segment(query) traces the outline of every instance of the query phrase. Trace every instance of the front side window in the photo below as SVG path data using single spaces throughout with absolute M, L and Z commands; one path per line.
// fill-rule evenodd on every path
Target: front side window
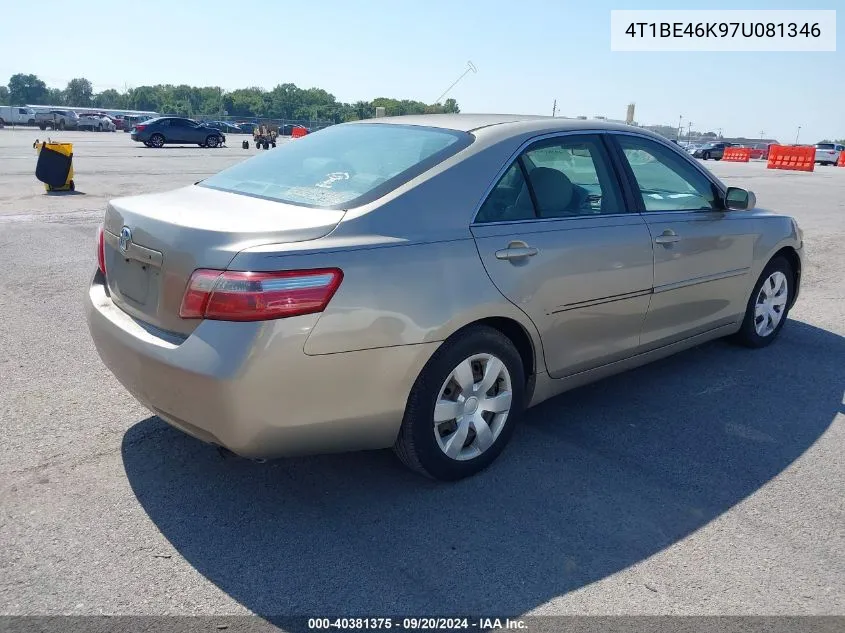
M 632 170 L 646 211 L 675 211 L 720 209 L 720 204 L 714 184 L 682 156 L 656 142 L 649 139 L 625 135 L 617 135 L 616 137 Z
M 352 124 L 329 127 L 233 166 L 201 182 L 200 186 L 306 206 L 325 208 L 348 208 L 360 205 L 380 197 L 469 145 L 474 137 L 464 132 L 419 126 L 388 124 Z

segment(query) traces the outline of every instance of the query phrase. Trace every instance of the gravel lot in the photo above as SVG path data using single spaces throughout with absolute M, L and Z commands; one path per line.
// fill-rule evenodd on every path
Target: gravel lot
M 845 168 L 818 168 L 815 173 L 767 171 L 764 164 L 707 163 L 723 180 L 755 190 L 760 205 L 795 215 L 804 229 L 809 259 L 799 302 L 777 345 L 753 353 L 719 341 L 562 396 L 531 410 L 503 457 L 485 474 L 455 485 L 437 485 L 406 472 L 388 451 L 290 460 L 264 464 L 222 458 L 212 449 L 171 429 L 138 405 L 102 366 L 88 337 L 81 304 L 95 261 L 95 229 L 108 198 L 186 185 L 258 151 L 240 149 L 241 137 L 230 136 L 228 148 L 143 148 L 123 133 L 53 133 L 75 143 L 76 195 L 47 195 L 34 177 L 34 140 L 50 132 L 0 129 L 0 418 L 0 614 L 232 614 L 289 615 L 504 614 L 845 614 L 845 419 L 842 394 L 845 383 Z

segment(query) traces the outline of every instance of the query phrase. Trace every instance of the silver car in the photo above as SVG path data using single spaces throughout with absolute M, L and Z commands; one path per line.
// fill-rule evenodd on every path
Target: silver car
M 504 115 L 431 115 L 379 119 L 330 127 L 249 159 L 188 188 L 110 201 L 99 235 L 99 265 L 88 292 L 87 319 L 99 355 L 128 391 L 165 421 L 193 436 L 250 458 L 391 447 L 408 466 L 435 479 L 454 480 L 480 471 L 501 453 L 524 409 L 564 391 L 722 336 L 754 348 L 776 339 L 798 294 L 802 267 L 802 233 L 792 218 L 755 208 L 754 193 L 724 185 L 675 144 L 643 130 L 601 122 Z

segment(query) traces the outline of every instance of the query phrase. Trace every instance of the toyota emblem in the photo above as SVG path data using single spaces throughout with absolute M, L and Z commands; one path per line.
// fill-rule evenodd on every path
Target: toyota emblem
M 132 236 L 131 231 L 128 226 L 124 226 L 121 230 L 119 238 L 119 248 L 120 252 L 125 254 L 129 248 L 132 241 Z

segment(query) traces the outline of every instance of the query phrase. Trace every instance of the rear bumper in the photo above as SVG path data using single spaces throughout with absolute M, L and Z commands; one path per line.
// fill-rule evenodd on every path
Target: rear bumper
M 135 398 L 170 424 L 206 442 L 221 445 L 244 457 L 261 458 L 390 447 L 395 442 L 411 386 L 438 343 L 394 347 L 309 357 L 303 352 L 304 342 L 320 315 L 312 315 L 255 323 L 204 321 L 184 340 L 174 339 L 132 318 L 113 303 L 98 275 L 90 286 L 86 303 L 87 320 L 95 346 L 104 363 Z

